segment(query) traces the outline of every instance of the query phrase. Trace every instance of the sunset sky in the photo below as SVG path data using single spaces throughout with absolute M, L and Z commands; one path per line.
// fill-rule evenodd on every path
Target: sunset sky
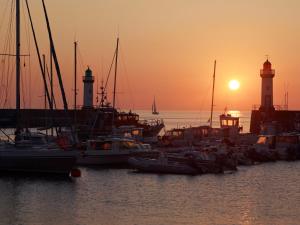
M 250 110 L 254 104 L 260 104 L 260 78 L 259 73 L 267 54 L 276 72 L 274 80 L 274 104 L 283 105 L 284 93 L 288 88 L 290 109 L 300 109 L 299 95 L 300 75 L 299 59 L 300 53 L 300 1 L 294 0 L 152 0 L 46 0 L 47 7 L 59 61 L 70 106 L 73 105 L 72 91 L 73 87 L 73 43 L 76 39 L 79 44 L 79 54 L 78 79 L 79 89 L 78 102 L 82 105 L 82 76 L 86 67 L 90 66 L 99 84 L 102 78 L 106 78 L 116 44 L 116 37 L 120 36 L 120 49 L 117 106 L 122 109 L 150 109 L 155 95 L 159 110 L 206 110 L 210 108 L 213 67 L 214 60 L 217 60 L 215 99 L 216 109 L 229 109 Z M 22 61 L 23 89 L 25 105 L 37 108 L 43 105 L 42 99 L 43 89 L 32 39 L 29 47 L 27 35 L 28 20 L 22 21 L 22 54 L 30 53 L 31 68 L 29 71 L 28 58 Z M 41 51 L 49 56 L 48 39 L 41 1 L 29 0 Z M 0 49 L 3 53 L 11 0 L 0 0 Z M 228 83 L 232 78 L 240 81 L 240 89 L 233 91 L 228 88 Z M 14 107 L 14 84 L 13 82 L 6 107 Z M 3 99 L 5 83 L 2 77 L 1 84 L 1 94 Z M 27 15 L 24 4 L 22 10 L 22 20 Z M 112 93 L 112 81 L 107 92 Z M 2 76 L 3 64 L 2 60 L 0 71 Z M 2 108 L 4 99 L 0 100 Z

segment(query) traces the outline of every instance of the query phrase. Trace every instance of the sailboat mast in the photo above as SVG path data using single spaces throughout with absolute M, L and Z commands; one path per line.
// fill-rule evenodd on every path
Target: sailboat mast
M 213 78 L 213 82 L 212 97 L 211 108 L 210 123 L 210 127 L 212 127 L 212 119 L 213 115 L 214 99 L 214 95 L 215 81 L 216 65 L 216 59 L 214 62 L 214 67 Z
M 51 91 L 50 104 L 51 104 L 50 109 L 54 110 L 53 109 L 54 98 L 53 85 L 53 68 L 52 55 L 51 46 L 50 49 L 50 93 Z
M 46 89 L 44 86 L 44 101 L 45 117 L 45 127 L 46 135 L 48 135 L 47 122 L 47 96 Z M 43 73 L 46 74 L 46 59 L 45 54 L 42 55 L 43 59 Z
M 49 93 L 47 84 L 46 75 L 44 72 L 43 65 L 40 53 L 38 44 L 37 39 L 34 28 L 32 19 L 31 14 L 29 7 L 28 0 L 25 1 L 28 14 L 32 31 L 32 33 L 34 40 L 35 45 L 38 59 L 39 64 L 42 75 L 44 86 L 44 87 L 46 91 L 47 97 L 51 111 L 53 109 L 52 107 L 54 105 L 49 103 L 51 103 L 51 98 Z
M 115 100 L 116 94 L 117 78 L 117 70 L 118 60 L 118 56 L 119 40 L 119 36 L 117 39 L 116 53 L 115 62 L 115 69 L 114 80 L 114 84 L 113 99 L 113 109 L 115 109 Z
M 77 101 L 77 43 L 75 40 L 74 45 L 74 108 L 76 111 Z
M 115 66 L 114 83 L 113 100 L 113 105 L 112 122 L 112 127 L 114 133 L 115 114 L 115 107 L 116 99 L 115 101 L 116 94 L 117 76 L 117 72 L 118 58 L 118 54 L 119 40 L 119 36 L 117 39 L 117 43 L 115 55 Z
M 63 83 L 60 69 L 56 53 L 54 45 L 54 42 L 52 37 L 52 33 L 50 27 L 50 25 L 46 8 L 44 1 L 45 0 L 42 0 L 42 3 L 45 16 L 48 33 L 49 36 L 50 46 L 55 67 L 58 78 L 60 90 L 61 90 L 62 97 L 64 108 L 65 111 L 68 112 L 68 106 L 66 97 L 65 92 L 63 85 Z
M 51 112 L 52 110 L 51 115 L 53 115 L 53 106 L 54 100 L 53 85 L 53 70 L 52 55 L 51 46 L 50 49 L 50 95 L 51 93 L 50 99 L 50 103 L 49 105 Z M 54 133 L 53 130 L 53 126 L 51 126 L 51 135 L 52 137 Z
M 77 120 L 76 116 L 78 115 L 76 115 L 77 111 L 76 113 L 77 107 L 77 43 L 75 40 L 74 45 L 74 123 L 76 126 L 76 120 Z
M 20 0 L 16 0 L 16 102 L 17 128 L 20 128 L 20 87 Z

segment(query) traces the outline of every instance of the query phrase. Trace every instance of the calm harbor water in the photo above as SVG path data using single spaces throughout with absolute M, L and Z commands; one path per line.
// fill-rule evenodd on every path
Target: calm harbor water
M 69 224 L 142 225 L 223 224 L 288 224 L 299 224 L 300 218 L 300 162 L 276 162 L 247 167 L 239 167 L 238 171 L 230 174 L 218 175 L 209 174 L 201 176 L 160 175 L 135 173 L 126 169 L 81 168 L 83 177 L 76 179 L 62 179 L 35 177 L 14 177 L 10 176 L 0 177 L 0 224 L 30 224 L 34 225 L 43 224 Z M 196 123 L 199 119 L 195 113 L 177 112 L 162 112 L 160 116 L 164 117 L 168 128 L 186 125 L 192 121 Z M 243 127 L 250 121 L 245 115 Z M 176 115 L 183 120 L 174 119 Z M 143 116 L 150 116 L 145 112 Z

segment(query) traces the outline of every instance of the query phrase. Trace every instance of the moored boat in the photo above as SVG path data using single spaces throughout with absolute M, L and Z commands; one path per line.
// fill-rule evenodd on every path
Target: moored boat
M 115 165 L 126 165 L 130 156 L 140 156 L 149 157 L 157 154 L 157 152 L 152 150 L 150 144 L 145 144 L 138 142 L 133 139 L 115 136 L 105 136 L 103 137 L 98 137 L 94 139 L 87 141 L 86 151 L 85 149 L 78 159 L 77 163 L 80 165 L 92 166 Z
M 74 168 L 78 153 L 75 151 L 64 151 L 54 144 L 50 146 L 43 141 L 43 135 L 30 132 L 28 129 L 24 132 L 25 125 L 21 123 L 22 114 L 21 107 L 21 74 L 20 63 L 21 41 L 20 0 L 16 0 L 15 6 L 16 18 L 16 55 L 12 55 L 16 57 L 16 70 L 16 112 L 14 116 L 16 123 L 15 137 L 13 141 L 8 135 L 6 135 L 11 142 L 2 142 L 0 146 L 0 172 L 8 172 L 31 173 L 54 174 L 67 175 L 71 174 Z M 50 95 L 47 86 L 47 82 L 45 78 L 45 69 L 42 68 L 41 60 L 39 52 L 28 2 L 26 0 L 26 4 L 32 30 L 36 46 L 38 57 L 40 61 L 41 70 L 43 77 L 45 91 L 45 95 L 48 99 L 49 105 L 51 106 Z M 61 79 L 59 67 L 51 34 L 50 26 L 44 1 L 42 1 L 46 20 L 49 37 L 51 44 L 51 51 L 56 67 L 58 78 Z M 60 86 L 64 103 L 65 110 L 67 109 L 67 105 L 62 82 L 60 82 Z M 3 54 L 9 57 L 10 54 Z M 6 133 L 2 130 L 3 133 Z
M 53 142 L 47 142 L 45 139 L 46 136 L 42 134 L 30 132 L 27 130 L 26 132 L 22 132 L 17 135 L 14 143 L 8 142 L 2 142 L 0 146 L 0 172 L 11 172 L 34 173 L 52 174 L 65 175 L 70 175 L 73 169 L 75 169 L 77 158 L 80 152 L 73 150 L 64 150 L 60 148 Z
M 1 145 L 0 154 L 0 172 L 11 172 L 34 173 L 52 174 L 65 175 L 70 175 L 72 171 L 75 167 L 78 153 L 74 151 L 64 151 L 60 149 L 47 149 L 40 147 L 35 147 L 34 149 L 29 147 L 25 147 L 19 148 L 9 144 Z
M 167 157 L 163 155 L 159 155 L 161 156 L 157 159 L 150 158 L 134 157 L 130 158 L 128 161 L 131 167 L 135 169 L 140 172 L 150 173 L 167 174 L 179 174 L 194 175 L 199 174 L 199 170 L 197 168 L 190 165 L 185 162 L 181 162 L 173 160 L 169 160 L 168 157 Z

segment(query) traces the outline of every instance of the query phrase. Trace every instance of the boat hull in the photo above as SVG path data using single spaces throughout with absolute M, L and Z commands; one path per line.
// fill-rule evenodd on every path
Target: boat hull
M 132 158 L 129 159 L 129 164 L 140 172 L 148 173 L 169 174 L 178 174 L 195 175 L 200 173 L 197 169 L 190 166 L 186 164 L 176 162 L 170 163 L 172 162 L 165 163 L 161 163 L 159 160 L 155 159 Z
M 88 154 L 84 154 L 78 158 L 77 164 L 79 165 L 88 166 L 95 166 L 100 165 L 98 166 L 105 165 L 118 165 L 127 164 L 128 159 L 130 156 L 129 154 L 107 155 Z
M 126 152 L 124 149 L 123 152 L 112 152 L 98 151 L 91 150 L 93 151 L 87 151 L 80 155 L 80 156 L 77 161 L 78 166 L 79 165 L 86 166 L 98 166 L 119 165 L 128 165 L 128 161 L 130 157 L 138 156 L 139 157 L 157 157 L 159 152 L 155 151 L 130 151 Z
M 14 172 L 27 173 L 50 174 L 65 175 L 69 175 L 73 168 L 75 167 L 77 158 L 77 154 L 71 151 L 69 152 L 65 152 L 61 150 L 43 150 L 45 151 L 26 150 L 12 150 L 0 151 L 0 172 Z

